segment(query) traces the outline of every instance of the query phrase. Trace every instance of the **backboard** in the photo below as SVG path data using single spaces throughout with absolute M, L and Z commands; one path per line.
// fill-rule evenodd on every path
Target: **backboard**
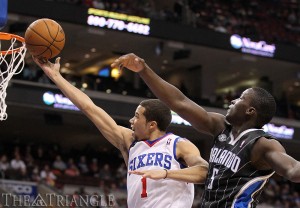
M 7 19 L 7 14 L 8 0 L 0 0 L 0 30 L 5 26 Z

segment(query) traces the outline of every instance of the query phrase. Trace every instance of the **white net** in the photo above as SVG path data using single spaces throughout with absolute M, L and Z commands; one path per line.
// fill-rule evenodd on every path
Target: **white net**
M 5 33 L 0 33 L 0 70 L 1 68 L 0 75 L 0 121 L 2 121 L 7 119 L 7 115 L 6 110 L 7 106 L 5 100 L 7 93 L 7 89 L 9 82 L 14 74 L 19 74 L 22 70 L 25 64 L 24 60 L 26 52 L 25 42 L 24 41 L 20 41 L 20 36 L 17 40 L 17 38 L 13 36 L 8 36 L 8 34 L 2 35 Z M 22 45 L 20 46 L 17 45 L 21 43 Z

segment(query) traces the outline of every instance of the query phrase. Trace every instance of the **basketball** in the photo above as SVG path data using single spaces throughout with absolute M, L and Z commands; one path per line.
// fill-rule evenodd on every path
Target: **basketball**
M 26 47 L 30 54 L 38 58 L 44 62 L 58 55 L 62 50 L 65 44 L 65 35 L 63 30 L 61 26 L 55 21 L 51 19 L 43 18 L 44 19 L 39 19 L 30 24 L 25 33 L 25 39 Z

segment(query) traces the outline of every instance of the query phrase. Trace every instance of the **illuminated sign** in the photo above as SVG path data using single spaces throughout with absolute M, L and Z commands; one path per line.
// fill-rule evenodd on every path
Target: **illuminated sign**
M 126 31 L 130 33 L 134 33 L 144 35 L 149 35 L 150 33 L 150 19 L 148 18 L 141 17 L 135 16 L 119 13 L 96 9 L 94 8 L 89 8 L 88 11 L 88 15 L 87 24 L 93 26 L 110 29 L 122 31 Z
M 294 133 L 294 128 L 290 128 L 286 126 L 282 125 L 283 126 L 276 126 L 273 124 L 269 123 L 265 125 L 264 124 L 263 129 L 264 131 L 274 136 L 275 137 L 282 139 L 293 139 Z M 191 126 L 191 124 L 182 118 L 176 113 L 172 111 L 172 119 L 171 123 L 174 124 L 184 125 L 187 126 Z
M 230 37 L 230 42 L 233 48 L 237 49 L 241 49 L 241 52 L 256 55 L 268 57 L 273 57 L 275 53 L 276 48 L 274 44 L 270 45 L 268 44 L 264 41 L 255 42 L 250 39 L 251 38 L 242 37 L 236 34 L 235 34 Z
M 36 197 L 38 192 L 37 191 L 37 184 L 33 182 L 18 181 L 12 180 L 2 180 L 1 182 L 1 186 L 5 191 L 6 189 L 7 193 L 3 195 L 2 193 L 2 198 L 4 195 L 6 199 L 13 193 L 20 196 L 26 196 L 30 197 L 28 199 L 31 203 Z M 6 205 L 8 201 L 4 200 Z M 17 200 L 19 201 L 17 203 L 22 201 Z M 5 206 L 5 205 L 3 206 L 4 208 Z M 20 199 L 19 197 L 18 199 Z
M 171 114 L 172 114 L 172 118 L 171 123 L 176 124 L 184 125 L 187 126 L 191 126 L 191 124 L 182 118 L 176 113 L 172 111 Z
M 263 129 L 264 131 L 278 138 L 287 139 L 293 139 L 294 132 L 294 128 L 288 128 L 288 127 L 283 125 L 281 126 L 276 126 L 273 124 L 270 123 L 265 125 L 264 124 Z
M 43 94 L 43 100 L 45 104 L 51 106 L 52 104 L 54 108 L 65 109 L 79 111 L 79 109 L 66 97 L 65 97 L 61 94 L 55 94 L 51 92 L 48 91 Z

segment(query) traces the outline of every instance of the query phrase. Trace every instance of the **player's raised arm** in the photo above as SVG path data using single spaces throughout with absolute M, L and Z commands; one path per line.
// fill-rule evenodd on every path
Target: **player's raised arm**
M 298 183 L 300 182 L 300 162 L 296 160 L 292 157 L 287 154 L 284 148 L 278 141 L 274 140 L 267 139 L 263 137 L 257 141 L 253 150 L 252 156 L 254 165 L 258 162 L 257 168 L 261 170 L 261 164 L 266 164 L 271 168 L 278 174 L 293 182 Z
M 130 141 L 132 132 L 131 130 L 117 125 L 115 121 L 102 109 L 94 104 L 92 100 L 84 93 L 80 90 L 75 87 L 62 77 L 59 71 L 60 69 L 60 58 L 56 59 L 55 63 L 52 63 L 49 61 L 45 63 L 41 63 L 37 58 L 33 57 L 33 59 L 42 69 L 45 73 L 56 85 L 63 93 L 67 97 L 72 101 L 72 103 L 80 109 L 96 126 L 107 140 L 116 147 L 121 150 L 122 154 L 127 151 L 132 141 Z M 126 163 L 128 158 L 125 158 Z
M 114 67 L 118 67 L 121 69 L 125 67 L 133 71 L 138 73 L 154 94 L 162 101 L 172 110 L 179 114 L 183 118 L 191 123 L 198 131 L 205 132 L 212 135 L 215 135 L 224 129 L 224 116 L 220 114 L 214 113 L 210 113 L 198 105 L 188 98 L 178 89 L 164 80 L 160 77 L 146 64 L 144 60 L 132 53 L 119 57 L 121 58 L 116 59 L 112 65 Z

